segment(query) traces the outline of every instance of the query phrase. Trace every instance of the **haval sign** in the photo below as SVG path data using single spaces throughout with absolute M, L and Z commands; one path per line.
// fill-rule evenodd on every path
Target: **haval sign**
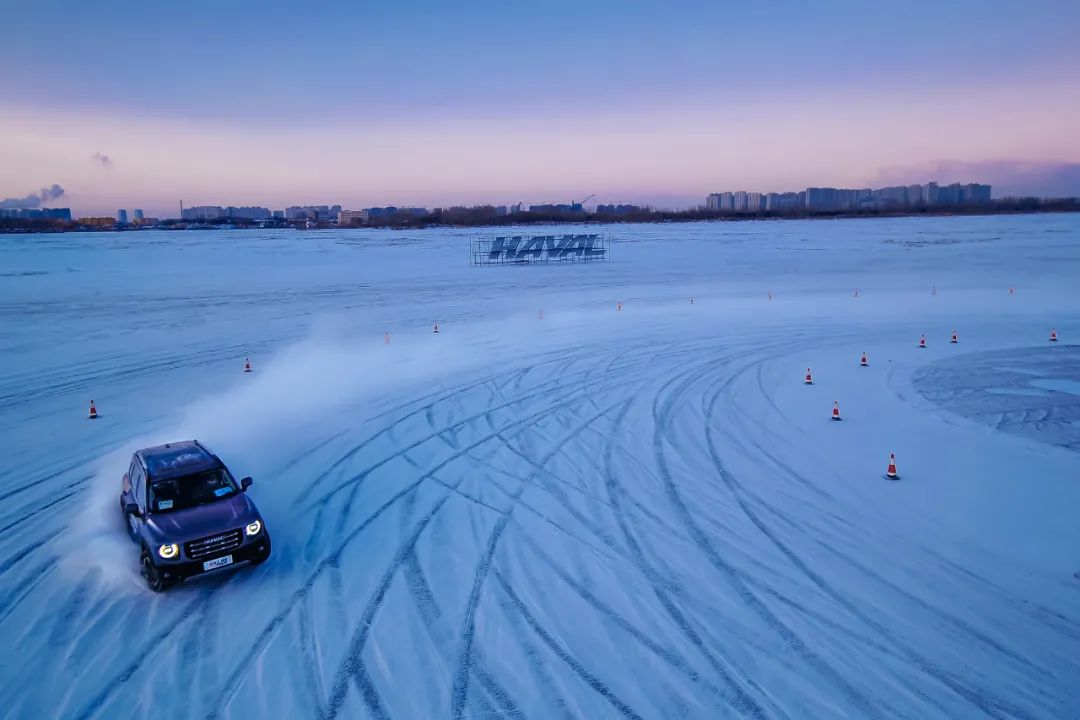
M 552 235 L 514 235 L 479 237 L 472 239 L 472 264 L 477 265 L 565 261 L 592 261 L 609 259 L 610 243 L 603 234 L 570 234 Z

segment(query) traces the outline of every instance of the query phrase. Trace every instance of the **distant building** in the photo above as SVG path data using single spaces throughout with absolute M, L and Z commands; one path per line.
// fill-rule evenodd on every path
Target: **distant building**
M 210 221 L 225 217 L 225 209 L 219 206 L 196 206 L 183 209 L 181 219 L 189 221 Z
M 974 183 L 963 186 L 962 199 L 963 202 L 976 204 L 981 203 L 987 203 L 991 201 L 991 186 L 987 184 L 980 184 Z
M 135 208 L 132 214 L 133 222 L 137 224 L 141 224 L 144 220 L 144 214 L 142 209 Z
M 945 186 L 939 187 L 938 200 L 938 204 L 945 205 L 956 205 L 961 202 L 962 194 L 962 190 L 959 182 Z
M 77 224 L 89 227 L 110 227 L 116 224 L 117 221 L 113 218 L 109 217 L 85 217 L 77 219 Z
M 361 212 L 362 222 L 367 223 L 388 218 L 396 214 L 398 209 L 392 205 L 385 207 L 375 207 L 363 209 Z
M 432 214 L 429 209 L 420 207 L 404 207 L 389 206 L 385 207 L 379 207 L 367 208 L 361 211 L 364 223 L 377 222 L 390 219 L 395 216 L 408 217 L 421 217 Z
M 601 204 L 596 206 L 596 213 L 606 215 L 627 215 L 637 213 L 641 211 L 641 207 L 636 205 L 628 204 L 611 204 L 609 205 Z
M 803 204 L 799 193 L 791 192 L 783 193 L 768 193 L 765 198 L 765 210 L 772 212 L 792 211 L 802 208 Z
M 812 187 L 805 190 L 805 206 L 807 209 L 820 210 L 833 210 L 838 209 L 839 203 L 839 193 L 837 189 L 833 188 L 822 188 Z
M 43 208 L 42 213 L 45 218 L 66 221 L 71 221 L 72 219 L 70 208 Z
M 346 226 L 356 224 L 364 223 L 363 211 L 356 211 L 340 210 L 337 215 L 337 221 L 340 226 Z
M 272 218 L 276 220 L 285 220 L 285 214 L 283 210 L 274 210 L 272 214 Z
M 545 204 L 529 205 L 529 212 L 540 213 L 584 213 L 583 204 L 574 202 L 576 203 Z
M 284 211 L 284 218 L 291 221 L 302 220 L 324 221 L 336 219 L 338 214 L 342 210 L 340 205 L 329 206 L 325 205 L 318 206 L 291 206 Z
M 0 209 L 0 218 L 19 219 L 46 219 L 70 221 L 71 217 L 70 209 L 66 208 L 9 208 L 7 209 Z
M 706 208 L 710 210 L 754 211 L 763 209 L 771 212 L 790 211 L 803 208 L 819 211 L 841 211 L 874 208 L 882 209 L 940 205 L 961 205 L 991 202 L 991 186 L 977 183 L 962 185 L 958 183 L 942 187 L 934 181 L 923 185 L 892 186 L 874 189 L 868 188 L 840 188 L 812 187 L 800 192 L 776 193 L 736 192 L 710 193 L 706 199 Z
M 305 208 L 298 206 L 290 206 L 284 210 L 286 220 L 294 221 L 297 220 L 305 220 L 309 217 L 308 212 Z
M 256 221 L 270 219 L 271 217 L 271 212 L 268 208 L 254 206 L 250 207 L 230 207 L 224 208 L 224 216 L 231 219 L 238 220 L 252 220 Z
M 264 207 L 204 206 L 185 208 L 182 212 L 182 219 L 190 221 L 247 220 L 259 221 L 269 219 L 271 215 L 271 211 Z
M 118 209 L 116 216 L 116 223 L 119 224 L 126 225 L 128 222 L 128 215 L 126 209 Z

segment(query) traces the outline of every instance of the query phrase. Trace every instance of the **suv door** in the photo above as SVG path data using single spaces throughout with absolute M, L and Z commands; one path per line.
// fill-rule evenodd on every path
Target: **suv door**
M 131 495 L 139 509 L 142 516 L 145 517 L 146 511 L 146 484 L 145 475 L 140 464 L 137 460 L 132 465 L 129 471 L 129 480 L 131 488 Z M 137 537 L 140 522 L 142 522 L 140 518 L 133 515 L 127 515 L 130 531 L 133 537 Z
M 146 491 L 146 477 L 140 464 L 136 464 L 132 476 L 132 488 L 134 498 L 142 514 L 145 516 L 147 508 L 146 503 L 147 492 Z

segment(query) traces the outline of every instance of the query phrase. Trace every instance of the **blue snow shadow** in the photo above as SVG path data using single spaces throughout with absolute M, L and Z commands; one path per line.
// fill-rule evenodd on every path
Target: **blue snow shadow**
M 1069 345 L 967 354 L 929 364 L 918 369 L 912 377 L 912 384 L 924 397 L 952 412 L 1003 431 L 1080 452 L 1080 346 Z

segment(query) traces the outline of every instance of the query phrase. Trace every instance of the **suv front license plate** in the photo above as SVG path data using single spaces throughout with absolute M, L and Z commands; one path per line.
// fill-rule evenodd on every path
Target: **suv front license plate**
M 208 571 L 214 569 L 226 566 L 232 564 L 233 560 L 232 555 L 227 555 L 222 557 L 207 561 L 203 563 L 203 567 L 204 571 Z

